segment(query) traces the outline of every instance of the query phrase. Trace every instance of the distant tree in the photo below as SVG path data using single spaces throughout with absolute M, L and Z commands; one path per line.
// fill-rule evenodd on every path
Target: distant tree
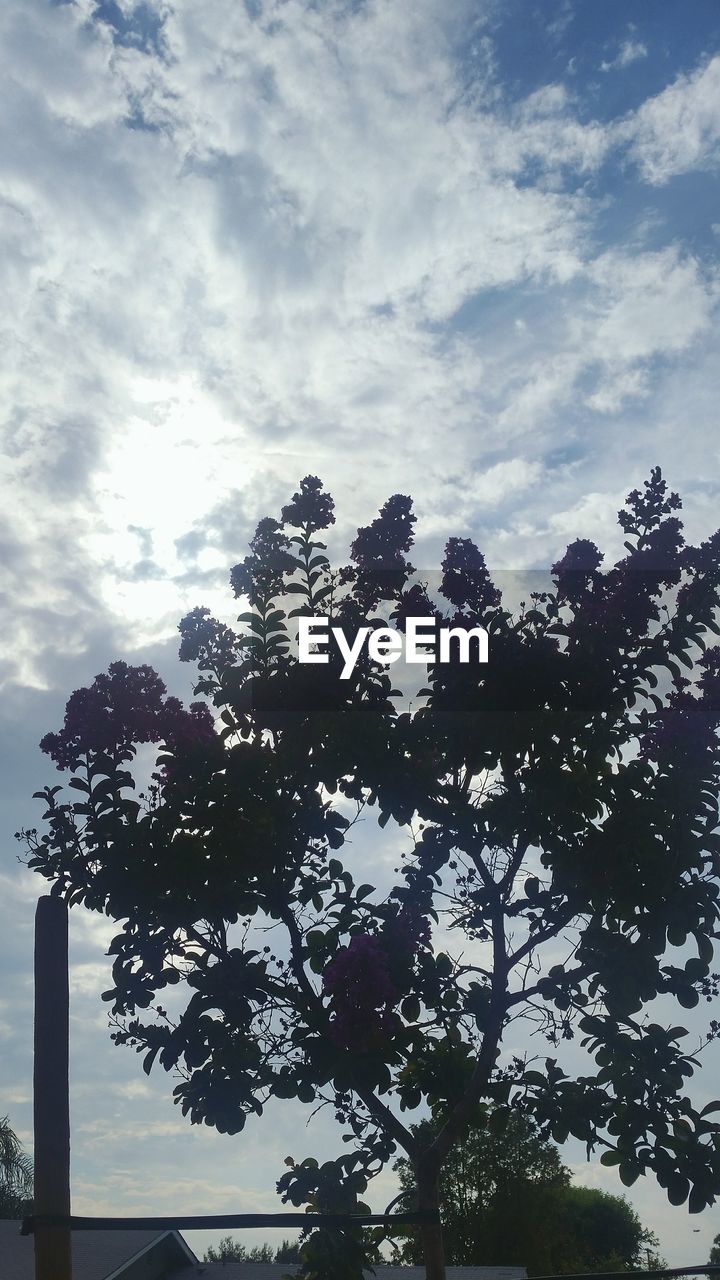
M 660 1269 L 668 1264 L 657 1253 L 659 1241 L 653 1232 L 644 1228 L 636 1212 L 624 1197 L 610 1194 L 599 1189 L 569 1185 L 554 1194 L 555 1206 L 550 1205 L 551 1227 L 557 1222 L 553 1251 L 548 1259 L 551 1271 L 560 1274 L 630 1270 L 639 1268 Z M 535 1268 L 530 1274 L 540 1274 Z
M 276 1250 L 274 1262 L 300 1262 L 300 1255 L 301 1241 L 295 1241 L 283 1240 L 281 1244 Z
M 440 1200 L 446 1261 L 458 1265 L 478 1264 L 485 1261 L 500 1265 L 520 1257 L 529 1269 L 538 1229 L 542 1227 L 547 1199 L 545 1192 L 570 1185 L 570 1171 L 562 1164 L 558 1150 L 548 1139 L 542 1137 L 532 1117 L 521 1112 L 489 1108 L 477 1123 L 452 1150 L 440 1174 Z M 406 1157 L 394 1162 L 402 1189 L 411 1197 L 415 1186 L 413 1168 Z M 422 1244 L 417 1232 L 412 1232 L 401 1250 L 404 1262 L 419 1263 L 422 1259 Z M 505 1208 L 510 1207 L 514 1218 L 509 1238 L 497 1229 L 500 1224 L 505 1228 Z M 430 1120 L 412 1128 L 419 1143 L 427 1141 Z M 507 1249 L 514 1251 L 511 1260 Z
M 440 1195 L 446 1262 L 458 1265 L 524 1265 L 530 1275 L 627 1270 L 648 1265 L 648 1252 L 655 1251 L 649 1261 L 659 1267 L 665 1264 L 657 1256 L 658 1239 L 643 1227 L 638 1216 L 624 1198 L 598 1190 L 571 1185 L 569 1170 L 562 1164 L 557 1148 L 541 1137 L 531 1118 L 520 1113 L 489 1112 L 483 1125 L 470 1131 L 451 1153 L 440 1176 Z M 415 1264 L 422 1261 L 422 1243 L 413 1232 L 400 1251 L 403 1262 Z M 395 1165 L 403 1189 L 412 1192 L 414 1181 L 408 1160 L 400 1158 Z M 420 1140 L 423 1126 L 418 1126 Z
M 234 1240 L 230 1235 L 221 1239 L 217 1247 L 209 1246 L 202 1261 L 213 1262 L 245 1261 L 252 1262 L 270 1262 L 274 1260 L 272 1247 L 267 1244 L 247 1248 L 241 1242 Z
M 23 1150 L 22 1145 L 9 1124 L 9 1117 L 0 1117 L 0 1219 L 17 1218 L 22 1216 L 33 1193 L 33 1167 L 31 1158 Z
M 712 1264 L 720 1264 L 720 1233 L 714 1239 L 710 1254 L 709 1261 Z
M 184 711 L 151 669 L 118 663 L 68 700 L 64 726 L 41 743 L 60 769 L 70 771 L 74 797 L 43 789 L 45 832 L 23 832 L 31 865 L 71 904 L 80 903 L 117 921 L 110 1000 L 116 1041 L 179 1078 L 174 1096 L 191 1121 L 236 1134 L 275 1097 L 331 1106 L 350 1146 L 336 1161 L 292 1160 L 277 1185 L 286 1202 L 344 1214 L 362 1212 L 367 1183 L 401 1149 L 415 1169 L 427 1280 L 445 1277 L 438 1212 L 440 1171 L 484 1104 L 523 1109 L 560 1145 L 571 1134 L 618 1171 L 624 1186 L 652 1172 L 672 1203 L 702 1211 L 720 1192 L 720 1129 L 711 1104 L 698 1111 L 685 1089 L 699 1062 L 684 1046 L 686 1028 L 649 1021 L 655 1001 L 690 1009 L 718 990 L 711 959 L 719 925 L 720 648 L 708 646 L 720 601 L 720 533 L 698 546 L 685 545 L 675 496 L 657 469 L 619 514 L 625 553 L 605 571 L 602 552 L 586 538 L 573 541 L 529 601 L 512 610 L 504 604 L 479 549 L 467 537 L 448 538 L 436 598 L 412 577 L 412 501 L 396 494 L 352 542 L 349 565 L 332 570 L 321 538 L 334 519 L 332 498 L 308 476 L 278 519 L 265 517 L 230 580 L 242 604 L 240 635 L 198 607 L 181 622 L 181 657 L 200 667 L 196 692 L 214 702 Z M 293 615 L 327 616 L 349 641 L 423 615 L 440 641 L 454 628 L 486 629 L 490 662 L 433 661 L 427 670 L 427 694 L 403 709 L 374 642 L 347 677 L 335 645 L 325 666 L 301 663 L 294 646 Z M 360 813 L 378 818 L 376 841 L 391 821 L 392 885 L 357 884 L 342 854 L 349 828 Z M 305 1274 L 359 1280 L 366 1253 L 360 1228 L 314 1233 L 303 1246 Z M 162 743 L 155 791 L 137 799 L 128 767 L 139 743 Z M 546 1039 L 550 1055 L 500 1054 L 510 1024 L 517 1042 L 519 1021 Z M 569 1076 L 553 1051 L 579 1032 L 588 1065 Z M 413 1137 L 406 1113 L 426 1104 L 433 1126 L 424 1146 Z M 172 1015 L 157 1000 L 173 984 Z

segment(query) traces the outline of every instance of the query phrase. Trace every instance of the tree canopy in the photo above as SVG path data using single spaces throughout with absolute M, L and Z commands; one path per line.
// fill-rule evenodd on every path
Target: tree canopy
M 457 1265 L 482 1264 L 492 1258 L 494 1265 L 509 1265 L 522 1255 L 522 1264 L 530 1270 L 533 1260 L 528 1253 L 528 1245 L 537 1254 L 534 1238 L 538 1218 L 542 1218 L 547 1202 L 547 1191 L 567 1187 L 571 1174 L 561 1161 L 557 1147 L 541 1135 L 530 1115 L 490 1108 L 449 1153 L 440 1175 L 440 1200 L 446 1261 Z M 402 1157 L 393 1164 L 403 1190 L 411 1198 L 415 1191 L 415 1173 L 407 1157 Z M 414 1231 L 402 1249 L 402 1260 L 415 1263 L 422 1260 L 422 1242 Z M 422 1147 L 432 1141 L 433 1121 L 427 1120 L 412 1127 L 413 1135 Z M 506 1231 L 508 1208 L 513 1219 L 513 1230 L 503 1238 L 496 1228 Z
M 217 1246 L 209 1246 L 204 1255 L 203 1262 L 226 1262 L 237 1261 L 260 1262 L 295 1262 L 300 1260 L 299 1251 L 299 1243 L 284 1239 L 274 1252 L 268 1243 L 247 1247 L 229 1235 L 222 1238 Z
M 225 1262 L 232 1261 L 271 1262 L 275 1260 L 274 1254 L 271 1246 L 266 1244 L 252 1246 L 248 1248 L 228 1235 L 222 1238 L 217 1246 L 209 1246 L 203 1257 L 203 1262 Z
M 625 1199 L 596 1189 L 571 1185 L 571 1171 L 562 1164 L 557 1147 L 542 1137 L 530 1117 L 520 1112 L 507 1113 L 490 1109 L 480 1126 L 474 1126 L 451 1151 L 440 1174 L 440 1200 L 446 1261 L 456 1265 L 525 1265 L 530 1276 L 624 1270 L 647 1266 L 649 1254 L 654 1267 L 663 1265 L 656 1253 L 658 1242 L 654 1235 L 643 1228 L 639 1218 Z M 422 1244 L 416 1232 L 411 1234 L 399 1253 L 404 1263 L 422 1262 Z M 406 1157 L 394 1162 L 403 1188 L 411 1194 L 414 1189 L 414 1172 Z M 421 1144 L 431 1136 L 431 1122 L 425 1121 L 413 1129 Z
M 483 1106 L 522 1109 L 559 1144 L 574 1134 L 627 1184 L 651 1172 L 674 1204 L 704 1209 L 720 1189 L 720 1125 L 690 1100 L 685 1086 L 699 1064 L 683 1027 L 649 1020 L 644 1008 L 659 995 L 688 1010 L 717 991 L 712 948 L 718 931 L 720 650 L 707 641 L 719 633 L 720 533 L 697 546 L 685 544 L 675 495 L 656 470 L 619 513 L 626 554 L 606 569 L 594 543 L 578 538 L 554 564 L 546 586 L 517 608 L 507 608 L 478 548 L 467 537 L 448 538 L 435 595 L 409 563 L 415 520 L 410 499 L 396 494 L 352 541 L 349 564 L 333 569 L 323 539 L 335 519 L 333 499 L 309 476 L 278 518 L 264 517 L 230 583 L 242 603 L 240 634 L 198 607 L 180 622 L 182 659 L 198 664 L 197 701 L 186 711 L 151 668 L 118 662 L 68 700 L 64 726 L 41 743 L 77 794 L 43 789 L 45 828 L 22 832 L 31 865 L 64 897 L 116 919 L 110 1002 L 117 1043 L 133 1045 L 144 1062 L 181 1075 L 173 1095 L 191 1121 L 236 1134 L 275 1097 L 332 1106 L 349 1148 L 337 1161 L 292 1160 L 277 1185 L 286 1201 L 334 1210 L 358 1209 L 369 1179 L 400 1149 L 414 1166 L 421 1212 L 437 1213 L 439 1170 Z M 424 693 L 408 709 L 396 698 L 387 666 L 365 647 L 347 679 L 336 648 L 325 665 L 298 662 L 294 637 L 298 616 L 326 616 L 350 637 L 422 615 L 439 635 L 453 627 L 483 627 L 489 636 L 489 662 L 432 662 Z M 356 882 L 346 863 L 348 834 L 360 816 L 407 838 L 389 887 Z M 320 1236 L 305 1274 L 361 1275 L 361 1232 Z M 159 743 L 158 768 L 148 795 L 133 796 L 131 766 L 138 743 Z M 547 1042 L 546 1056 L 503 1052 L 503 1036 L 518 1018 Z M 440 1230 L 427 1220 L 422 1241 L 429 1280 L 444 1276 Z M 585 1066 L 568 1075 L 557 1051 L 578 1036 Z M 430 1109 L 432 1136 L 419 1145 L 408 1122 L 422 1104 Z
M 557 1192 L 547 1207 L 552 1227 L 545 1257 L 553 1273 L 564 1274 L 587 1272 L 608 1272 L 641 1269 L 656 1270 L 668 1265 L 657 1254 L 658 1241 L 654 1233 L 644 1228 L 636 1212 L 623 1196 L 612 1195 L 597 1188 L 571 1185 Z

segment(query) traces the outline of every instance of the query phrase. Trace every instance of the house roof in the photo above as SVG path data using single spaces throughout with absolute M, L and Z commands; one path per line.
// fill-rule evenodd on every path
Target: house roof
M 286 1274 L 297 1275 L 300 1264 L 286 1263 L 231 1262 L 199 1263 L 178 1231 L 90 1230 L 72 1232 L 73 1280 L 170 1280 L 254 1280 L 279 1280 Z M 0 1219 L 0 1280 L 34 1280 L 34 1260 L 33 1237 L 20 1235 L 20 1221 Z M 447 1280 L 526 1280 L 526 1268 L 520 1267 L 447 1266 L 446 1271 Z M 374 1280 L 425 1280 L 425 1267 L 378 1265 Z M 373 1280 L 372 1272 L 367 1271 L 367 1280 Z
M 194 1261 L 194 1255 L 180 1235 L 173 1231 L 113 1230 L 90 1230 L 72 1232 L 73 1280 L 123 1280 L 133 1280 L 134 1274 L 141 1274 L 148 1280 L 156 1280 L 182 1265 L 187 1275 L 187 1264 Z M 34 1251 L 32 1235 L 20 1236 L 20 1222 L 16 1220 L 0 1220 L 0 1280 L 34 1280 Z M 138 1262 L 141 1272 L 132 1264 Z
M 244 1262 L 204 1263 L 182 1268 L 172 1280 L 280 1280 L 284 1274 L 297 1275 L 300 1264 Z M 526 1267 L 446 1266 L 446 1280 L 526 1280 Z M 424 1266 L 409 1266 L 377 1265 L 374 1280 L 425 1280 L 426 1271 Z M 372 1272 L 366 1271 L 367 1280 L 373 1280 Z

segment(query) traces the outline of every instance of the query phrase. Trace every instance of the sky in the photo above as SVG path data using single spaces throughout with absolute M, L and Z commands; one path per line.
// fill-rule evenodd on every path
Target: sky
M 716 0 L 603 0 L 204 0 L 5 0 L 0 10 L 0 263 L 4 304 L 0 358 L 1 566 L 0 699 L 0 1109 L 31 1144 L 32 936 L 34 902 L 43 885 L 18 862 L 14 830 L 40 821 L 32 791 L 58 778 L 36 744 L 61 722 L 65 698 L 116 659 L 154 663 L 172 692 L 189 699 L 193 673 L 177 661 L 177 620 L 198 604 L 231 622 L 236 611 L 227 581 L 260 517 L 278 513 L 306 473 L 320 475 L 338 504 L 332 547 L 339 556 L 392 492 L 411 493 L 418 518 L 415 563 L 437 568 L 447 536 L 473 537 L 497 570 L 547 568 L 577 536 L 619 554 L 618 507 L 657 463 L 683 498 L 686 535 L 696 541 L 714 531 L 718 506 L 720 43 Z M 334 1121 L 284 1102 L 232 1140 L 187 1124 L 172 1104 L 166 1075 L 145 1077 L 133 1052 L 112 1046 L 100 993 L 108 984 L 109 922 L 72 911 L 73 1202 L 76 1213 L 280 1211 L 274 1188 L 286 1156 L 338 1154 Z M 720 1226 L 720 1208 L 692 1218 L 647 1181 L 627 1193 L 671 1264 L 703 1261 Z M 619 1193 L 616 1174 L 566 1149 L 578 1181 Z M 383 869 L 374 832 L 358 834 L 360 856 Z M 694 1096 L 709 1100 L 720 1062 L 715 1054 Z M 389 1170 L 373 1192 L 381 1211 L 396 1189 Z M 219 1234 L 189 1238 L 200 1251 Z

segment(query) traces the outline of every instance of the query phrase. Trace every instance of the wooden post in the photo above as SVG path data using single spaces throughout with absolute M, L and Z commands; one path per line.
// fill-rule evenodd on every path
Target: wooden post
M 34 1214 L 70 1216 L 69 1042 L 68 912 L 66 904 L 59 897 L 43 896 L 38 901 L 35 920 L 35 948 L 34 967 L 35 989 L 34 1024 Z M 40 1226 L 35 1227 L 35 1280 L 72 1280 L 71 1235 L 69 1226 Z

